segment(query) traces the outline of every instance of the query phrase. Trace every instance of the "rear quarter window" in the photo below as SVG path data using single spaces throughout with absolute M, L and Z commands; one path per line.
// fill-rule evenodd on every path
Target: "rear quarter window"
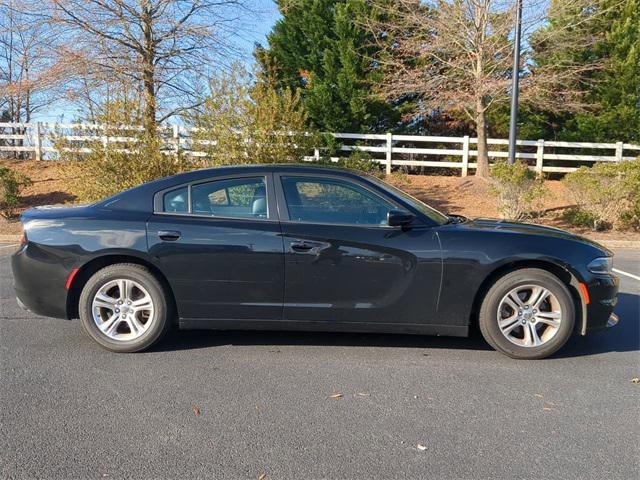
M 188 187 L 182 187 L 168 192 L 163 195 L 163 211 L 173 213 L 188 213 Z

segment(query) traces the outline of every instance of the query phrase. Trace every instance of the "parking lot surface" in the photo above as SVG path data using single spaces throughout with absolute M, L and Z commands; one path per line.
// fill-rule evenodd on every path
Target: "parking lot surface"
M 540 361 L 514 361 L 490 349 L 479 335 L 465 339 L 395 335 L 193 331 L 177 332 L 150 352 L 135 354 L 109 354 L 83 335 L 78 322 L 42 318 L 18 309 L 13 294 L 9 257 L 13 248 L 0 248 L 0 477 L 5 478 L 261 478 L 504 478 L 603 479 L 636 478 L 640 471 L 640 385 L 631 381 L 640 375 L 640 281 L 621 275 L 621 291 L 616 311 L 622 320 L 617 327 L 598 335 L 573 338 L 555 357 Z M 618 251 L 615 267 L 640 276 L 640 252 Z

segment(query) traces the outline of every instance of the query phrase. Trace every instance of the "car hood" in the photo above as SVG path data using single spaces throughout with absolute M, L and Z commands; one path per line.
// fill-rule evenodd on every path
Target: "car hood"
M 466 228 L 474 229 L 491 230 L 499 232 L 534 235 L 538 235 L 557 238 L 585 243 L 600 249 L 610 254 L 613 254 L 609 250 L 596 242 L 585 237 L 557 228 L 529 223 L 487 218 L 477 218 L 463 223 Z

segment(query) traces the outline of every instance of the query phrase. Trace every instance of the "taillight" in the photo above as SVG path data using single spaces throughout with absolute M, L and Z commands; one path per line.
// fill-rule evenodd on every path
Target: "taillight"
M 28 241 L 27 234 L 23 224 L 21 224 L 21 229 L 20 244 L 21 246 L 26 244 Z

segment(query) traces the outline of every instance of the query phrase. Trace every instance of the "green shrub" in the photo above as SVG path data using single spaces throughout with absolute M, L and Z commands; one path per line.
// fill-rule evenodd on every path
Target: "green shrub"
M 167 147 L 156 131 L 139 130 L 118 126 L 123 125 L 141 125 L 142 115 L 137 104 L 125 98 L 103 104 L 100 112 L 96 119 L 98 123 L 105 124 L 107 128 L 96 131 L 96 136 L 116 137 L 129 139 L 125 141 L 104 142 L 99 138 L 81 143 L 67 140 L 60 136 L 53 138 L 53 143 L 60 154 L 60 158 L 69 162 L 65 172 L 69 185 L 69 189 L 81 201 L 94 201 L 152 180 L 185 171 L 190 166 L 179 150 L 178 153 L 166 151 Z M 80 153 L 80 148 L 89 149 Z
M 278 91 L 268 84 L 261 82 L 252 85 L 248 74 L 242 67 L 236 66 L 230 74 L 224 74 L 210 80 L 210 92 L 195 113 L 186 116 L 186 121 L 191 126 L 196 127 L 192 139 L 194 149 L 204 152 L 206 156 L 201 159 L 202 166 L 234 165 L 239 164 L 301 162 L 304 156 L 313 154 L 313 147 L 319 143 L 318 135 L 308 131 L 306 114 L 303 108 L 300 95 L 288 89 Z
M 640 231 L 640 156 L 636 160 L 622 163 L 621 167 L 624 176 L 626 188 L 629 190 L 630 208 L 622 214 L 620 219 L 622 224 L 627 227 Z
M 0 167 L 0 215 L 6 218 L 10 218 L 14 217 L 16 213 L 16 209 L 19 204 L 20 196 L 22 189 L 32 184 L 31 180 L 24 175 L 8 167 Z
M 564 180 L 570 195 L 575 202 L 578 209 L 584 213 L 582 218 L 588 214 L 592 220 L 591 227 L 595 230 L 600 230 L 612 227 L 618 227 L 626 224 L 630 226 L 638 225 L 640 217 L 640 207 L 638 197 L 640 189 L 640 160 L 618 163 L 597 163 L 592 168 L 582 167 L 566 176 Z
M 546 192 L 543 178 L 535 175 L 524 162 L 518 161 L 512 165 L 502 162 L 495 163 L 491 168 L 491 176 L 492 182 L 491 191 L 497 198 L 499 212 L 503 218 L 518 220 L 533 216 L 535 212 L 540 210 L 542 199 Z
M 324 166 L 351 169 L 356 171 L 367 173 L 381 178 L 383 175 L 383 170 L 381 164 L 372 160 L 372 156 L 367 152 L 359 150 L 355 150 L 347 157 L 338 157 L 337 161 L 332 161 L 329 155 L 321 157 L 319 162 L 315 162 Z
M 588 212 L 576 207 L 568 209 L 564 211 L 562 215 L 562 219 L 570 224 L 575 226 L 582 227 L 593 228 L 595 220 L 594 216 Z

